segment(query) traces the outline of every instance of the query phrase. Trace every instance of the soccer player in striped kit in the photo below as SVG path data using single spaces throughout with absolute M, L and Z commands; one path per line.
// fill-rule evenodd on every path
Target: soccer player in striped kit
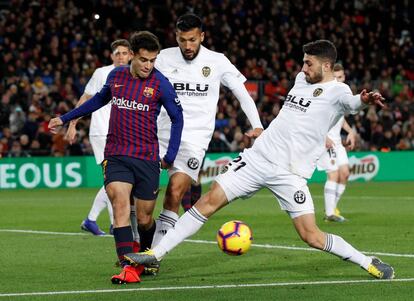
M 180 144 L 183 125 L 182 109 L 174 89 L 169 82 L 154 66 L 160 47 L 157 37 L 150 32 L 142 31 L 133 34 L 130 39 L 131 48 L 133 55 L 130 66 L 120 66 L 111 71 L 102 90 L 84 104 L 62 116 L 53 118 L 48 125 L 52 132 L 56 132 L 56 128 L 71 120 L 88 114 L 111 102 L 111 112 L 108 135 L 105 150 L 105 158 L 102 164 L 106 191 L 112 203 L 114 215 L 114 237 L 118 256 L 122 269 L 121 273 L 112 277 L 112 283 L 117 284 L 139 282 L 143 266 L 133 267 L 124 259 L 124 254 L 132 252 L 133 244 L 133 233 L 130 224 L 130 197 L 134 197 L 141 238 L 145 235 L 145 231 L 152 228 L 154 222 L 152 215 L 159 189 L 159 178 L 160 168 L 170 168 L 173 164 Z M 169 144 L 164 157 L 160 159 L 157 132 L 157 118 L 162 105 L 171 119 L 171 128 Z

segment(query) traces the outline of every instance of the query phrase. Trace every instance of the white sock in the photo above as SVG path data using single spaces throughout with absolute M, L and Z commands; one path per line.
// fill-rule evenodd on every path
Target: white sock
M 346 186 L 347 185 L 343 184 L 338 183 L 337 186 L 336 192 L 335 207 L 337 207 L 337 205 L 341 197 L 345 190 Z
M 207 220 L 195 207 L 193 207 L 190 209 L 180 217 L 176 223 L 174 228 L 170 229 L 168 232 L 154 249 L 153 249 L 155 257 L 160 260 L 169 252 L 179 244 L 187 238 L 191 236 L 197 232 L 203 225 Z
M 325 245 L 323 250 L 330 253 L 342 258 L 343 260 L 350 261 L 354 263 L 359 265 L 367 271 L 368 267 L 372 260 L 372 258 L 363 254 L 352 246 L 339 236 L 332 234 L 326 233 L 326 240 Z
M 155 230 L 153 239 L 151 247 L 152 248 L 158 244 L 168 231 L 169 229 L 173 228 L 179 217 L 178 214 L 172 211 L 165 209 L 163 209 L 158 218 L 156 221 L 156 230 Z
M 88 215 L 88 219 L 92 221 L 96 221 L 99 215 L 110 203 L 109 199 L 107 195 L 104 187 L 101 187 L 101 188 L 96 195 L 91 209 Z
M 335 201 L 336 197 L 336 192 L 338 183 L 328 180 L 325 184 L 324 188 L 324 192 L 325 212 L 326 216 L 329 216 L 334 214 L 335 213 L 336 203 Z
M 133 234 L 133 240 L 139 243 L 140 242 L 140 238 L 138 230 L 138 226 L 136 214 L 136 210 L 134 206 L 131 206 L 130 211 L 130 218 L 131 226 Z

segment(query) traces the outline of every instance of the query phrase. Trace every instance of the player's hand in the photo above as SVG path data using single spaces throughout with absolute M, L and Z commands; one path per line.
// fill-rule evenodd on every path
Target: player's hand
M 170 169 L 172 166 L 172 164 L 169 164 L 162 158 L 160 162 L 161 169 Z
M 256 138 L 260 136 L 263 131 L 263 129 L 261 128 L 256 128 L 251 130 L 244 134 L 248 137 L 251 138 Z
M 354 131 L 352 131 L 348 133 L 345 143 L 348 150 L 353 150 L 355 148 L 356 140 L 356 136 Z
M 365 103 L 366 104 L 373 104 L 381 106 L 379 107 L 383 107 L 386 105 L 384 104 L 385 98 L 378 92 L 367 92 L 365 88 L 360 94 L 361 101 Z
M 63 125 L 63 123 L 60 117 L 55 117 L 49 121 L 48 128 L 49 128 L 51 133 L 55 134 L 58 133 L 59 129 L 59 127 Z
M 330 149 L 334 147 L 335 145 L 335 143 L 328 137 L 326 137 L 326 141 L 325 143 L 326 149 Z
M 67 130 L 65 134 L 64 139 L 69 142 L 70 146 L 71 145 L 76 141 L 77 130 L 76 129 L 76 122 L 71 121 Z

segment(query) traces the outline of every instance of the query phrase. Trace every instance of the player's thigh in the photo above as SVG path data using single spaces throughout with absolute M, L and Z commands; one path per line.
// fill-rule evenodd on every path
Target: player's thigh
M 338 170 L 336 155 L 336 152 L 334 148 L 332 148 L 326 150 L 319 159 L 317 163 L 317 169 L 320 170 L 328 172 L 326 173 L 332 172 Z
M 256 158 L 247 153 L 248 149 L 223 167 L 222 172 L 214 179 L 224 192 L 229 202 L 237 198 L 246 198 L 251 196 L 265 184 L 265 176 L 267 172 L 270 172 L 270 167 L 269 162 L 260 157 Z
M 131 168 L 133 169 L 134 179 L 134 187 L 132 192 L 132 196 L 137 199 L 146 200 L 156 200 L 159 190 L 159 184 L 160 174 L 159 161 L 152 161 L 146 160 L 134 159 L 131 163 Z
M 349 163 L 349 161 L 346 149 L 345 148 L 343 145 L 339 145 L 335 147 L 337 160 L 337 165 L 339 166 L 348 165 Z
M 135 181 L 133 171 L 130 167 L 130 165 L 128 157 L 122 156 L 108 156 L 102 163 L 103 174 L 104 178 L 104 182 L 106 190 L 108 191 L 108 185 L 113 182 L 117 182 L 128 183 L 134 185 Z M 108 194 L 109 196 L 109 191 Z
M 106 136 L 89 136 L 89 138 L 97 164 L 101 164 L 104 159 L 104 151 L 106 144 Z
M 168 170 L 168 174 L 170 178 L 177 173 L 186 173 L 195 183 L 198 179 L 198 176 L 201 168 L 203 159 L 205 155 L 205 151 L 202 149 L 182 142 L 173 165 L 173 167 Z M 160 140 L 160 156 L 162 157 L 165 155 L 168 144 L 165 140 Z
M 274 171 L 268 178 L 266 182 L 267 188 L 275 195 L 279 202 L 281 209 L 287 211 L 292 218 L 305 214 L 314 213 L 314 205 L 307 183 L 306 179 L 292 173 L 278 166 L 275 166 Z

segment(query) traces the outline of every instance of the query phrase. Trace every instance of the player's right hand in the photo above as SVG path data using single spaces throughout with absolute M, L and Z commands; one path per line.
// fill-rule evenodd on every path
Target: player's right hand
M 69 142 L 70 146 L 71 145 L 76 141 L 76 133 L 77 135 L 76 127 L 76 123 L 70 122 L 69 126 L 64 137 L 65 140 Z
M 161 158 L 160 165 L 161 169 L 170 169 L 172 166 L 172 164 L 168 164 L 166 161 L 165 162 L 163 158 Z
M 61 121 L 60 117 L 55 117 L 49 121 L 48 128 L 49 128 L 51 133 L 56 134 L 58 131 L 59 126 L 62 126 L 63 124 L 62 119 Z

